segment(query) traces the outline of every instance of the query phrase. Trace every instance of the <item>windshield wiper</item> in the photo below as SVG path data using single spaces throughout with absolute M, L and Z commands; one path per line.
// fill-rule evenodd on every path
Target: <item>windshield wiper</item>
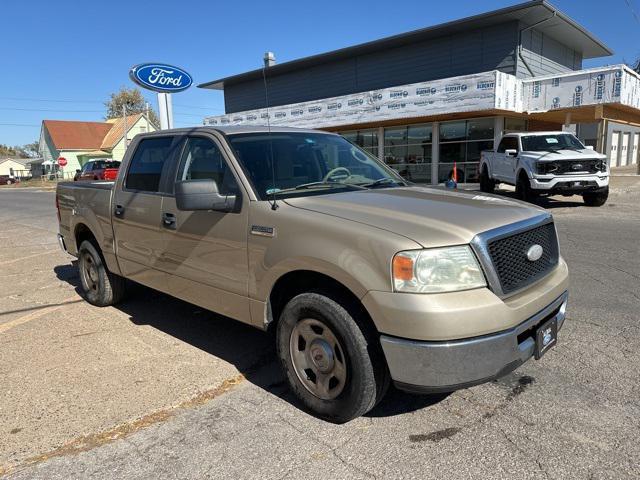
M 385 177 L 366 184 L 357 184 L 360 186 L 367 188 L 374 188 L 377 186 L 392 183 L 395 185 L 400 185 L 407 186 L 406 182 L 401 181 L 391 178 L 387 177 Z
M 298 185 L 294 187 L 289 188 L 275 191 L 276 192 L 267 192 L 271 195 L 274 194 L 278 194 L 314 188 L 319 187 L 327 187 L 350 188 L 359 190 L 366 189 L 365 187 L 355 184 L 351 184 L 335 182 L 321 181 L 317 181 Z

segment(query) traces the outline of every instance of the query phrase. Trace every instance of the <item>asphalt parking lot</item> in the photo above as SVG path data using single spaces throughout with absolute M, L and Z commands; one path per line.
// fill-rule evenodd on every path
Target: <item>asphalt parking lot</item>
M 71 258 L 59 250 L 56 239 L 57 222 L 51 190 L 0 189 L 0 475 L 13 479 L 249 478 L 262 479 L 305 478 L 536 478 L 605 479 L 640 478 L 640 183 L 634 177 L 622 178 L 604 208 L 584 208 L 578 196 L 543 201 L 556 217 L 563 254 L 570 266 L 572 282 L 568 315 L 557 345 L 540 362 L 531 361 L 510 375 L 495 382 L 446 395 L 414 396 L 394 391 L 369 415 L 338 427 L 305 414 L 287 390 L 276 364 L 270 336 L 143 287 L 134 287 L 129 300 L 119 306 L 100 309 L 83 302 L 77 292 L 79 280 Z

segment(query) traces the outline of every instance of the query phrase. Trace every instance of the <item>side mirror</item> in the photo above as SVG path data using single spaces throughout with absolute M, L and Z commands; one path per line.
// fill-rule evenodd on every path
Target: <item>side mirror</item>
M 213 179 L 198 179 L 192 180 L 179 181 L 175 183 L 175 199 L 177 208 L 182 211 L 210 210 L 224 212 L 230 212 L 234 210 L 236 205 L 236 195 L 220 195 L 217 184 Z
M 594 147 L 590 145 L 586 145 L 585 148 L 585 149 L 590 150 L 592 150 L 593 152 L 594 148 Z
M 509 156 L 513 157 L 517 156 L 517 150 L 513 149 L 506 149 L 505 152 L 506 155 Z

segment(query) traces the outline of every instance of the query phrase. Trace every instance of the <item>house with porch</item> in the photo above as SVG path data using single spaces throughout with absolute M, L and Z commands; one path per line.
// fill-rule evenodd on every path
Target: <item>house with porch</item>
M 66 121 L 56 120 L 43 120 L 39 143 L 39 152 L 43 162 L 39 164 L 31 163 L 34 176 L 62 172 L 62 177 L 67 178 L 73 176 L 77 169 L 81 169 L 84 164 L 91 160 L 108 158 L 121 161 L 132 138 L 139 133 L 156 131 L 157 127 L 143 113 L 139 113 L 125 117 L 110 119 L 104 122 Z M 67 163 L 65 167 L 59 167 L 57 162 L 60 157 L 66 158 Z

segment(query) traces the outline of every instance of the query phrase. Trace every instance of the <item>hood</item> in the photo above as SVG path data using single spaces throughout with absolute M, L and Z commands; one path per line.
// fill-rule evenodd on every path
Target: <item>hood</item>
M 564 149 L 553 152 L 539 151 L 523 151 L 522 155 L 526 157 L 534 158 L 538 160 L 559 161 L 569 160 L 573 161 L 578 160 L 597 159 L 599 160 L 607 158 L 606 156 L 590 149 L 574 150 L 569 150 Z
M 495 228 L 537 216 L 546 212 L 542 209 L 522 202 L 477 192 L 452 191 L 437 188 L 413 187 L 375 189 L 306 197 L 291 198 L 284 200 L 291 206 L 321 213 L 369 225 L 410 238 L 425 247 L 433 247 L 469 243 L 476 234 Z

